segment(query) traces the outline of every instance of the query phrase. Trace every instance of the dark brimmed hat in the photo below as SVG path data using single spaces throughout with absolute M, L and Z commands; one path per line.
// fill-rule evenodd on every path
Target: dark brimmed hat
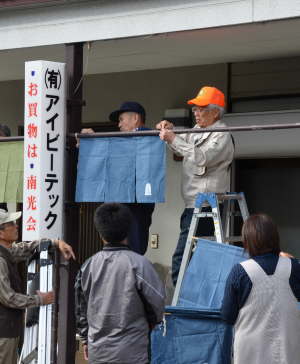
M 119 115 L 124 112 L 134 112 L 146 116 L 146 114 L 145 110 L 139 103 L 135 102 L 123 102 L 125 103 L 121 104 L 120 109 L 111 113 L 109 116 L 110 121 L 114 122 L 118 122 L 119 120 Z

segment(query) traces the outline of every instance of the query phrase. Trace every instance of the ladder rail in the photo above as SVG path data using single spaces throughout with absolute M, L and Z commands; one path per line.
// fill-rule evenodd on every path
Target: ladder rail
M 46 355 L 46 335 L 45 331 L 47 315 L 46 306 L 41 306 L 39 312 L 39 324 L 38 347 L 38 364 L 45 364 Z M 47 266 L 41 266 L 40 269 L 40 291 L 43 292 L 47 292 Z M 48 251 L 42 251 L 40 254 L 40 260 L 44 259 L 48 259 Z
M 223 211 L 222 222 L 222 231 L 224 232 L 224 236 L 226 237 L 228 233 L 228 226 L 230 210 L 230 202 L 229 200 L 225 200 L 224 203 Z M 224 240 L 225 242 L 225 239 Z
M 50 364 L 51 352 L 51 336 L 52 326 L 51 328 L 52 320 L 52 303 L 51 305 L 47 305 L 47 316 L 46 335 L 46 364 Z M 48 287 L 47 291 L 49 291 L 53 289 L 53 284 L 52 280 L 53 276 L 53 266 L 52 264 L 47 267 L 48 269 L 48 281 L 47 283 Z
M 29 350 L 27 354 L 27 356 L 30 352 L 34 351 L 33 350 L 36 346 L 36 335 L 34 335 L 34 330 L 36 330 L 37 326 L 36 324 L 29 328 L 30 337 L 29 346 Z M 32 273 L 36 273 L 36 262 L 35 260 L 31 262 L 32 266 Z M 32 360 L 31 364 L 34 364 L 34 360 Z
M 37 332 L 38 326 L 36 323 L 34 326 L 33 324 L 32 331 L 32 343 L 31 350 L 33 351 L 36 346 L 37 340 Z M 35 360 L 34 360 L 29 364 L 34 364 L 35 362 Z
M 212 207 L 213 214 L 214 212 L 213 219 L 214 225 L 216 237 L 216 241 L 219 243 L 224 243 L 223 231 L 222 227 L 222 223 L 220 220 L 220 212 L 219 205 L 217 202 L 217 206 L 213 208 Z
M 249 214 L 249 213 L 246 202 L 244 194 L 239 194 L 243 197 L 239 200 L 238 201 L 239 205 L 242 215 L 244 222 L 248 219 L 250 215 Z
M 30 352 L 30 345 L 32 338 L 31 336 L 31 332 L 30 328 L 26 327 L 25 326 L 24 341 L 20 357 L 19 358 L 19 364 L 21 363 L 23 357 L 26 357 Z M 35 273 L 36 266 L 35 261 L 33 261 L 29 264 L 28 269 L 28 273 Z M 29 294 L 31 283 L 27 276 L 27 284 L 26 293 Z M 26 323 L 27 311 L 26 309 L 25 316 L 25 321 Z
M 172 306 L 177 306 L 178 301 L 181 288 L 185 274 L 187 268 L 189 263 L 193 247 L 193 238 L 188 236 L 180 268 L 176 285 L 172 301 Z M 188 232 L 192 235 L 195 235 L 198 227 L 199 219 L 194 216 L 194 214 L 196 214 L 200 212 L 201 208 L 195 208 L 190 227 L 190 231 Z

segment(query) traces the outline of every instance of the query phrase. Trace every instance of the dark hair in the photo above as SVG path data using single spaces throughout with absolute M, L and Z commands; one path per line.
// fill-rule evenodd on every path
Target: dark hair
M 2 124 L 0 124 L 0 136 L 9 137 L 11 136 L 11 134 L 10 130 L 6 125 Z
M 111 203 L 105 203 L 97 208 L 94 215 L 94 221 L 96 228 L 103 239 L 109 243 L 119 243 L 123 241 L 129 235 L 131 227 L 132 221 L 132 215 L 130 209 L 126 206 L 122 204 L 113 202 Z
M 6 211 L 7 212 L 8 212 L 7 203 L 0 203 L 0 209 L 2 209 Z
M 280 239 L 277 227 L 275 223 L 272 218 L 267 215 L 263 214 L 254 214 L 249 217 L 245 222 L 242 229 L 242 235 L 244 247 L 244 252 L 248 251 L 249 257 L 252 258 L 259 255 L 271 253 L 272 254 L 279 254 L 281 250 L 280 249 Z
M 146 118 L 147 117 L 143 114 L 137 113 L 138 117 L 139 115 L 140 121 L 144 124 L 145 124 Z
M 132 111 L 127 112 L 130 113 L 131 117 L 135 115 L 138 115 L 139 118 L 142 123 L 145 124 L 146 118 L 147 117 L 143 114 Z

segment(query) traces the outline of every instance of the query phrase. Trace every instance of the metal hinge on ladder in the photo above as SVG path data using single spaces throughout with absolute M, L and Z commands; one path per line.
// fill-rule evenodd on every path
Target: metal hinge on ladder
M 190 259 L 193 247 L 193 242 L 199 238 L 215 241 L 221 243 L 229 243 L 242 241 L 242 236 L 234 237 L 228 236 L 228 223 L 230 217 L 242 216 L 244 222 L 249 216 L 249 214 L 245 198 L 243 191 L 242 193 L 225 194 L 207 193 L 204 194 L 198 193 L 195 205 L 194 213 L 192 218 L 188 236 L 183 256 L 177 282 L 172 302 L 172 306 L 177 306 L 181 288 L 183 281 Z M 215 230 L 215 236 L 211 237 L 202 236 L 200 237 L 196 237 L 196 233 L 199 221 L 199 219 L 204 217 L 209 217 L 213 218 Z M 231 203 L 236 200 L 238 203 L 240 208 L 240 212 L 231 212 L 230 207 Z M 208 202 L 212 208 L 212 212 L 202 213 L 201 210 L 204 202 Z M 224 203 L 222 220 L 219 207 L 220 203 Z

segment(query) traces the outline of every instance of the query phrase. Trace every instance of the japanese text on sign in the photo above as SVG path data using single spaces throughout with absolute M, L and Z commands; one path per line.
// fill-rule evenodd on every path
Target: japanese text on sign
M 23 200 L 24 204 L 23 223 L 23 240 L 31 240 L 43 237 L 51 238 L 62 237 L 63 231 L 63 182 L 64 140 L 65 106 L 65 65 L 60 63 L 41 61 L 25 62 L 25 107 L 24 170 L 24 191 Z

